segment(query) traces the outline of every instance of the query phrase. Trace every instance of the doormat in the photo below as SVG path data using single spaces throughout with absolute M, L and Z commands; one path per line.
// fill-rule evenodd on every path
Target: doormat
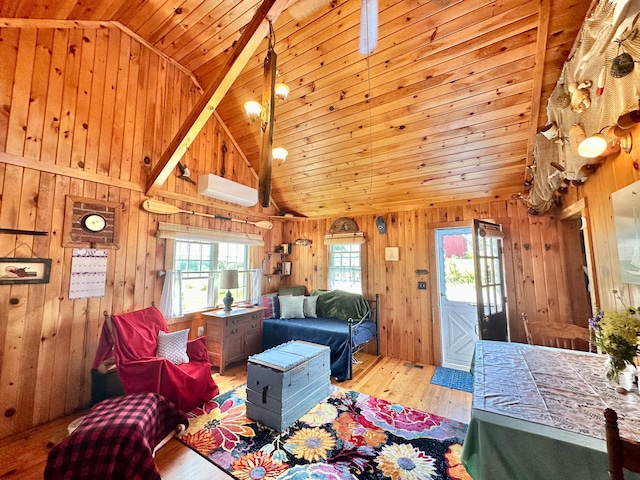
M 188 414 L 189 427 L 178 439 L 238 480 L 260 479 L 334 479 L 357 478 L 361 480 L 412 479 L 471 480 L 460 460 L 461 446 L 467 431 L 466 424 L 396 404 L 357 392 L 333 386 L 329 397 L 318 404 L 291 426 L 280 433 L 246 417 L 246 384 L 215 398 Z
M 473 377 L 471 373 L 455 369 L 438 366 L 431 380 L 431 384 L 459 390 L 471 393 L 473 390 Z

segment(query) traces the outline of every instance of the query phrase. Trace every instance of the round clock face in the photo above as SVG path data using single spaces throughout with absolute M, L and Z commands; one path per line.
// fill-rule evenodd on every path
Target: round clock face
M 105 218 L 101 215 L 94 213 L 88 214 L 81 219 L 81 224 L 84 229 L 90 232 L 99 232 L 105 229 L 107 225 Z

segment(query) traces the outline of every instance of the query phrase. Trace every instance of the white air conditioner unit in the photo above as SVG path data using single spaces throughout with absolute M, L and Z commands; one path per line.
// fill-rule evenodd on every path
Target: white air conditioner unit
M 198 176 L 198 193 L 205 196 L 232 203 L 244 206 L 254 206 L 258 200 L 258 194 L 257 189 L 252 188 L 236 182 L 211 174 L 207 174 Z

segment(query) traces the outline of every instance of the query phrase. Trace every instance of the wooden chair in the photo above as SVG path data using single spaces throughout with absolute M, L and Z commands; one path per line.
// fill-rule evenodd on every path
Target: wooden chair
M 609 474 L 611 480 L 624 480 L 623 468 L 636 473 L 640 473 L 640 443 L 620 437 L 617 419 L 618 421 L 617 413 L 613 410 L 609 408 L 604 410 L 608 466 Z
M 528 320 L 527 314 L 523 312 L 522 316 L 527 340 L 530 345 L 539 345 L 576 350 L 589 351 L 590 333 L 588 328 L 572 324 L 562 323 L 538 322 L 532 322 Z

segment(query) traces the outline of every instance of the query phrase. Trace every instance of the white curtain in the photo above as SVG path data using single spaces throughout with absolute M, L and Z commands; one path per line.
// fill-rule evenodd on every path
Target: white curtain
M 222 242 L 237 243 L 255 246 L 264 246 L 264 241 L 261 235 L 238 232 L 233 232 L 209 229 L 184 225 L 160 222 L 156 234 L 156 238 L 191 241 Z
M 182 295 L 181 270 L 167 270 L 165 276 L 164 283 L 159 308 L 165 318 L 179 318 L 183 316 L 182 307 Z
M 252 304 L 256 305 L 260 304 L 260 301 L 262 293 L 262 289 L 263 269 L 251 269 L 250 272 L 250 300 Z

